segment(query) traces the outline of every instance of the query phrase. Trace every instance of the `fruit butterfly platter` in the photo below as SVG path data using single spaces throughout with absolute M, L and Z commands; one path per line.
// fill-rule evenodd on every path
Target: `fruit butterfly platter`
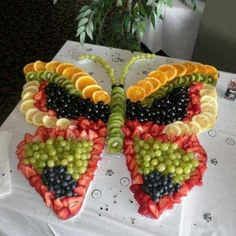
M 155 56 L 148 54 L 141 54 L 132 57 L 124 67 L 119 80 L 115 80 L 114 71 L 104 59 L 95 55 L 81 55 L 80 60 L 92 60 L 103 67 L 110 78 L 112 85 L 111 95 L 106 91 L 83 69 L 66 62 L 52 61 L 47 63 L 40 61 L 28 64 L 23 68 L 26 80 L 21 96 L 20 111 L 24 114 L 26 122 L 39 128 L 34 134 L 26 133 L 23 140 L 18 144 L 16 152 L 19 160 L 18 167 L 30 184 L 43 198 L 47 206 L 51 208 L 59 218 L 65 220 L 73 216 L 80 211 L 88 188 L 92 180 L 106 143 L 108 152 L 112 155 L 124 153 L 128 169 L 132 180 L 130 188 L 139 206 L 138 212 L 145 216 L 156 219 L 165 211 L 172 208 L 175 203 L 180 203 L 182 198 L 196 185 L 202 185 L 202 179 L 206 168 L 207 156 L 196 135 L 214 126 L 217 116 L 217 96 L 215 87 L 218 77 L 218 71 L 212 66 L 189 62 L 176 64 L 166 64 L 149 73 L 146 77 L 124 90 L 125 80 L 133 64 L 140 60 L 152 60 Z

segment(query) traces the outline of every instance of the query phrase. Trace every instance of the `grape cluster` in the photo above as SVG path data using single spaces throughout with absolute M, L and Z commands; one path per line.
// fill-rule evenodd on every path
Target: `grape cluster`
M 129 100 L 127 100 L 127 106 L 126 115 L 127 119 L 132 120 L 138 119 L 141 122 L 152 121 L 158 124 L 162 124 L 166 125 L 182 119 L 186 116 L 187 112 L 188 105 L 189 99 L 188 88 L 180 87 L 174 89 L 168 94 L 166 96 L 159 99 L 155 99 L 151 107 L 146 107 L 142 106 L 141 102 L 132 102 Z
M 173 143 L 165 143 L 159 142 L 153 139 L 150 139 L 146 141 L 136 139 L 134 146 L 135 156 L 137 164 L 138 164 L 140 173 L 147 175 L 153 171 L 157 171 L 165 175 L 171 174 L 175 182 L 179 183 L 183 182 L 189 178 L 191 174 L 198 165 L 198 161 L 195 157 L 193 153 L 187 153 L 182 149 L 179 148 L 177 144 Z
M 56 198 L 64 196 L 76 196 L 76 194 L 72 191 L 76 188 L 77 184 L 76 182 L 69 173 L 67 173 L 66 167 L 62 166 L 56 166 L 51 168 L 46 166 L 43 170 L 42 175 L 42 182 L 47 186 L 49 191 L 54 193 Z
M 176 183 L 174 183 L 171 175 L 170 174 L 166 175 L 153 171 L 148 174 L 143 176 L 144 182 L 142 185 L 142 190 L 146 193 L 151 197 L 153 201 L 158 202 L 159 198 L 160 198 L 165 195 L 171 195 L 179 190 L 180 184 Z
M 48 109 L 52 109 L 53 110 L 57 113 L 57 117 L 60 118 L 65 118 L 76 119 L 80 117 L 80 116 L 84 116 L 89 119 L 96 121 L 100 119 L 105 122 L 107 122 L 108 118 L 109 118 L 110 112 L 109 106 L 104 104 L 103 102 L 99 102 L 98 104 L 94 104 L 90 99 L 84 99 L 78 96 L 69 94 L 65 89 L 61 87 L 54 83 L 49 83 L 49 85 L 45 88 L 45 92 L 47 96 L 47 103 L 46 105 Z
M 67 172 L 72 175 L 72 177 L 76 180 L 84 173 L 86 172 L 89 158 L 91 154 L 89 153 L 93 150 L 93 145 L 92 141 L 88 141 L 84 140 L 83 141 L 73 140 L 65 140 L 63 136 L 59 136 L 55 139 L 48 139 L 44 142 L 28 143 L 26 146 L 26 154 L 24 160 L 25 165 L 31 164 L 38 173 L 42 173 L 43 169 L 47 167 L 53 168 L 55 166 L 67 166 Z

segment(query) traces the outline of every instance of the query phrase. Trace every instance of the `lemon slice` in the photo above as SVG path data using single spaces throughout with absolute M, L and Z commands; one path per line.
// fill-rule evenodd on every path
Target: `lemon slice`
M 165 133 L 169 136 L 170 136 L 174 135 L 179 136 L 182 134 L 182 131 L 180 127 L 174 123 L 172 124 L 170 124 L 165 127 L 163 131 Z
M 188 123 L 188 125 L 190 129 L 190 133 L 195 134 L 197 134 L 201 132 L 201 127 L 198 123 L 194 122 L 193 123 L 192 121 Z
M 37 93 L 38 91 L 38 87 L 34 86 L 28 86 L 27 88 L 23 89 L 22 93 L 21 94 L 21 99 L 23 97 L 25 93 L 29 92 L 33 93 Z
M 32 108 L 34 108 L 34 106 L 35 100 L 31 99 L 29 99 L 22 101 L 22 102 L 20 106 L 20 110 L 22 113 L 26 113 L 26 111 Z
M 208 118 L 210 122 L 210 123 L 209 127 L 214 125 L 216 121 L 216 115 L 209 112 L 204 112 L 200 114 Z
M 23 89 L 23 90 L 27 88 L 32 86 L 39 87 L 39 82 L 35 80 L 31 81 L 30 81 L 24 84 Z
M 56 126 L 58 126 L 63 129 L 65 129 L 70 125 L 70 121 L 68 119 L 64 118 L 59 118 L 61 119 L 57 119 L 56 124 Z
M 25 119 L 27 123 L 32 124 L 33 124 L 33 123 L 32 119 L 34 115 L 38 112 L 38 109 L 34 108 L 31 108 L 27 110 L 25 114 Z
M 177 121 L 177 122 L 172 123 L 180 127 L 181 131 L 182 134 L 187 133 L 191 132 L 190 131 L 190 129 L 188 125 L 188 124 L 185 123 L 181 121 Z
M 205 103 L 209 103 L 212 104 L 217 105 L 216 99 L 210 96 L 206 95 L 205 95 L 201 97 L 200 100 L 201 104 Z
M 200 92 L 200 96 L 206 96 L 204 95 L 210 96 L 214 98 L 218 97 L 217 96 L 216 90 L 214 89 L 201 89 Z
M 201 104 L 201 111 L 204 112 L 208 112 L 212 114 L 215 114 L 216 116 L 217 112 L 217 108 L 215 104 L 211 103 L 205 103 Z
M 45 127 L 49 128 L 53 128 L 56 127 L 57 118 L 55 117 L 50 117 L 52 116 L 45 115 L 42 119 L 43 123 L 45 126 Z
M 22 96 L 22 100 L 26 100 L 31 99 L 34 97 L 35 93 L 29 92 L 28 92 L 24 93 L 24 95 Z
M 203 130 L 207 129 L 210 125 L 210 123 L 211 123 L 209 118 L 207 116 L 200 114 L 197 115 L 192 118 L 192 122 L 198 123 L 200 125 L 201 129 L 202 130 Z
M 39 111 L 35 113 L 32 118 L 32 123 L 37 126 L 43 126 L 44 124 L 42 118 L 43 120 L 43 118 L 46 114 L 46 113 Z
M 203 89 L 215 89 L 215 86 L 208 84 L 203 84 L 202 90 Z

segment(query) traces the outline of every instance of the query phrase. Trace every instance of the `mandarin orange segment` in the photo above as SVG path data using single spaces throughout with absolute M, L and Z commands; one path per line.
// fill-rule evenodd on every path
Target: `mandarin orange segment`
M 166 74 L 167 76 L 167 80 L 169 81 L 173 79 L 177 76 L 177 70 L 174 66 L 170 65 L 166 65 L 168 64 L 164 65 L 161 65 L 157 70 L 162 72 Z
M 70 67 L 74 67 L 74 65 L 70 63 L 62 63 L 59 65 L 58 66 L 56 69 L 56 73 L 61 74 L 61 76 L 63 72 L 66 68 Z
M 72 78 L 76 73 L 83 72 L 83 70 L 79 68 L 75 67 L 67 67 L 67 68 L 63 70 L 62 75 L 68 78 L 68 79 L 72 79 Z
M 82 76 L 77 79 L 75 83 L 75 86 L 78 90 L 83 91 L 84 88 L 91 85 L 97 85 L 97 83 L 91 76 L 85 75 L 86 76 Z
M 166 84 L 166 83 L 168 79 L 166 74 L 160 71 L 153 71 L 149 73 L 148 76 L 149 77 L 153 77 L 159 80 L 161 84 L 162 85 Z
M 195 63 L 195 64 L 197 68 L 197 73 L 204 74 L 208 73 L 207 72 L 207 71 L 204 65 L 200 63 Z
M 36 61 L 34 64 L 34 70 L 37 71 L 45 71 L 46 69 L 46 63 L 41 61 Z
M 186 70 L 186 75 L 192 74 L 197 72 L 197 67 L 194 63 L 188 62 L 183 64 L 186 68 L 187 72 Z
M 138 86 L 144 89 L 145 91 L 145 97 L 149 96 L 152 92 L 153 94 L 153 86 L 151 82 L 146 80 L 141 80 L 137 83 L 137 87 Z
M 185 75 L 187 71 L 186 67 L 182 64 L 173 64 L 171 65 L 177 69 L 177 76 L 180 76 L 178 77 L 183 76 Z
M 205 68 L 207 72 L 207 74 L 213 76 L 214 79 L 217 79 L 218 77 L 218 70 L 214 67 L 210 65 L 204 65 Z
M 101 90 L 103 89 L 98 85 L 96 85 L 92 84 L 94 85 L 89 85 L 85 87 L 82 91 L 82 96 L 85 98 L 92 98 L 94 92 Z
M 161 86 L 161 82 L 156 78 L 154 77 L 148 77 L 144 80 L 147 80 L 151 82 L 153 86 L 153 92 L 157 91 L 160 87 Z
M 94 92 L 92 96 L 94 103 L 103 102 L 104 104 L 108 104 L 109 103 L 111 98 L 110 97 L 108 93 L 106 91 L 102 90 L 100 91 L 98 91 Z
M 48 62 L 46 65 L 46 70 L 47 70 L 51 71 L 56 72 L 56 68 L 62 63 L 58 61 L 50 61 L 52 62 Z
M 90 75 L 85 72 L 79 72 L 75 74 L 74 74 L 72 78 L 71 79 L 72 83 L 75 84 L 78 78 L 79 78 L 83 76 L 88 76 Z
M 25 65 L 23 69 L 23 72 L 25 75 L 30 72 L 35 72 L 34 65 L 34 63 L 30 63 L 26 65 Z
M 132 102 L 141 101 L 145 98 L 145 90 L 142 88 L 138 86 L 130 86 L 127 91 L 126 94 L 127 98 L 131 100 Z

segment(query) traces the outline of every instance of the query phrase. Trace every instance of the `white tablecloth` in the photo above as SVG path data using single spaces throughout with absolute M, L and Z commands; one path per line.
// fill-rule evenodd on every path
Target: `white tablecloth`
M 223 98 L 223 93 L 227 86 L 228 81 L 232 78 L 236 79 L 236 75 L 222 72 L 217 88 L 219 97 L 219 117 L 216 127 L 211 131 L 200 136 L 201 143 L 206 149 L 209 155 L 208 170 L 204 178 L 204 187 L 196 187 L 180 205 L 175 206 L 173 210 L 168 211 L 162 215 L 160 219 L 156 221 L 142 217 L 137 212 L 137 205 L 129 189 L 130 180 L 123 156 L 115 157 L 104 153 L 94 180 L 88 191 L 84 207 L 80 214 L 70 220 L 63 222 L 55 217 L 51 210 L 47 208 L 41 198 L 28 183 L 20 172 L 16 169 L 17 161 L 15 151 L 17 143 L 22 139 L 25 132 L 33 132 L 36 128 L 26 124 L 17 106 L 3 124 L 0 130 L 6 130 L 13 134 L 10 150 L 10 162 L 12 186 L 12 194 L 0 200 L 0 235 L 62 235 L 137 235 L 160 235 L 166 236 L 179 235 L 183 236 L 194 235 L 223 235 L 232 236 L 236 234 L 236 204 L 234 204 L 234 198 L 236 191 L 236 186 L 234 182 L 236 175 L 235 169 L 236 165 L 236 127 L 236 103 L 230 102 Z M 93 63 L 87 61 L 81 62 L 77 61 L 79 55 L 83 53 L 97 54 L 107 59 L 119 74 L 125 62 L 133 55 L 127 51 L 86 44 L 82 46 L 74 42 L 68 41 L 54 58 L 58 60 L 71 62 L 86 69 L 93 74 L 94 78 L 106 89 L 110 89 L 110 84 L 107 77 L 101 68 Z M 153 60 L 140 62 L 133 67 L 127 79 L 127 86 L 144 77 L 148 71 L 155 69 L 158 65 L 179 60 L 157 57 Z
M 197 1 L 198 11 L 193 11 L 191 5 L 185 5 L 179 2 L 179 0 L 174 0 L 172 8 L 166 7 L 164 9 L 164 20 L 157 19 L 156 22 L 157 27 L 154 30 L 150 22 L 147 22 L 147 28 L 143 39 L 143 43 L 154 53 L 161 49 L 171 57 L 179 58 L 189 60 L 191 59 L 199 27 L 202 14 L 204 9 L 205 1 L 201 0 Z

